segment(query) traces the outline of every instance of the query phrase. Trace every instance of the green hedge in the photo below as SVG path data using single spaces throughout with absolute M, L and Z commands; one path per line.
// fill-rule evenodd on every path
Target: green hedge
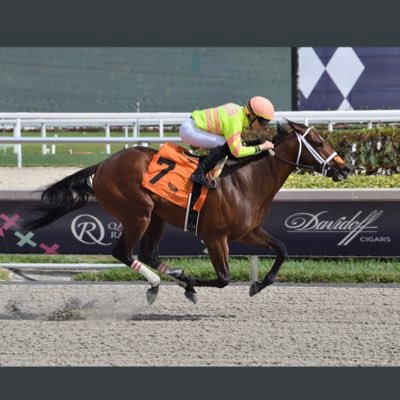
M 326 130 L 325 126 L 315 126 L 315 130 L 322 135 L 346 162 L 354 167 L 353 173 L 359 175 L 369 175 L 373 174 L 384 175 L 391 175 L 395 173 L 400 173 L 400 127 L 388 126 L 378 128 L 368 129 L 350 128 L 333 130 L 333 132 Z M 248 145 L 254 144 L 267 138 L 271 139 L 276 133 L 276 129 L 271 127 L 267 131 L 260 133 L 252 131 L 248 131 L 243 134 L 243 142 Z
M 400 128 L 396 127 L 384 127 L 380 128 L 366 129 L 357 130 L 353 129 L 339 130 L 331 132 L 327 131 L 319 131 L 321 134 L 345 160 L 347 164 L 354 166 L 356 174 L 364 174 L 368 175 L 373 174 L 389 175 L 400 172 Z
M 332 179 L 324 177 L 321 175 L 302 174 L 292 173 L 288 178 L 283 187 L 287 189 L 299 189 L 306 188 L 313 189 L 336 188 L 400 188 L 400 174 L 395 174 L 390 176 L 376 175 L 368 175 L 364 176 L 356 175 L 351 175 L 345 180 L 335 183 Z

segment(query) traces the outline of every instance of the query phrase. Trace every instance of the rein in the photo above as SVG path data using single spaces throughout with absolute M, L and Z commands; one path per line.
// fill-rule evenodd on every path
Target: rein
M 291 165 L 298 168 L 307 169 L 315 171 L 315 167 L 312 165 L 299 164 L 299 163 L 292 162 L 282 158 L 273 151 L 275 150 L 269 149 L 268 151 L 270 155 L 283 162 L 289 165 Z
M 322 173 L 325 177 L 329 169 L 329 162 L 338 154 L 335 151 L 326 159 L 323 158 L 310 144 L 305 138 L 308 133 L 309 133 L 311 129 L 309 126 L 304 134 L 301 134 L 295 130 L 296 135 L 299 143 L 299 148 L 296 162 L 292 162 L 285 159 L 276 154 L 275 150 L 269 149 L 268 151 L 270 155 L 287 164 L 294 166 L 298 168 L 307 169 L 314 171 L 317 171 L 314 165 L 310 165 L 300 164 L 299 162 L 302 152 L 302 144 L 306 147 L 314 158 L 322 167 Z

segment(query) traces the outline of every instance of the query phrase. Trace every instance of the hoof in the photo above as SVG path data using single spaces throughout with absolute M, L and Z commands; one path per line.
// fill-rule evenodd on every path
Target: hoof
M 189 291 L 187 289 L 185 292 L 185 297 L 193 303 L 196 304 L 197 302 L 197 294 L 193 289 Z
M 257 281 L 254 281 L 250 287 L 249 292 L 249 296 L 251 297 L 260 292 L 264 287 L 264 286 L 261 282 Z
M 146 299 L 149 305 L 151 305 L 156 299 L 159 289 L 159 285 L 157 285 L 157 286 L 149 288 L 146 293 Z

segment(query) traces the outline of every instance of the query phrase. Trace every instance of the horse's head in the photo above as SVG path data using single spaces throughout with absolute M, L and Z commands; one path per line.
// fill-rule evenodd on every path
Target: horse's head
M 277 122 L 277 134 L 273 141 L 276 147 L 284 143 L 288 146 L 289 152 L 293 154 L 291 161 L 296 155 L 295 164 L 300 167 L 305 166 L 310 167 L 316 171 L 320 172 L 324 175 L 332 178 L 336 182 L 344 179 L 348 176 L 350 169 L 339 155 L 335 151 L 314 129 L 303 124 L 297 123 L 287 120 L 290 127 L 288 131 Z

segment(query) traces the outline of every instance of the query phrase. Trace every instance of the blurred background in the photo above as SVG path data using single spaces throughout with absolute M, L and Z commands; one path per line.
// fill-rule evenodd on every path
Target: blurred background
M 1 47 L 0 52 L 0 112 L 186 112 L 231 101 L 242 104 L 251 96 L 262 95 L 271 99 L 278 110 L 323 110 L 400 109 L 400 47 L 184 47 Z

